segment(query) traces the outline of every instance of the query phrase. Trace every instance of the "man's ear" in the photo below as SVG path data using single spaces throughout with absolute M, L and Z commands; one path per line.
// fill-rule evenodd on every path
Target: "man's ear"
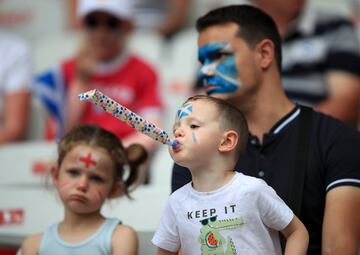
M 270 67 L 271 63 L 275 61 L 274 59 L 275 57 L 275 47 L 274 43 L 270 40 L 269 39 L 265 39 L 261 41 L 256 45 L 256 50 L 258 54 L 259 58 L 259 63 L 261 68 L 263 69 L 267 69 Z
M 108 196 L 109 199 L 118 197 L 124 194 L 125 186 L 125 184 L 121 181 L 115 181 L 113 185 L 111 190 Z
M 238 134 L 236 131 L 232 130 L 227 130 L 229 131 L 224 132 L 223 137 L 219 146 L 219 151 L 222 152 L 226 152 L 231 151 L 235 149 L 238 142 Z

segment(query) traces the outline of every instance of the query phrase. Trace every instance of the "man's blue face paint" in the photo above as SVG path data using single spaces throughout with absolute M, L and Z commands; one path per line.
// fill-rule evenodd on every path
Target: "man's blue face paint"
M 235 58 L 232 50 L 228 42 L 223 42 L 217 42 L 219 43 L 207 44 L 200 48 L 198 52 L 198 59 L 203 65 L 199 73 L 199 78 L 202 82 L 205 88 L 207 87 L 206 92 L 210 95 L 214 93 L 231 93 L 235 91 L 240 85 L 237 79 L 238 75 L 238 71 L 235 64 Z

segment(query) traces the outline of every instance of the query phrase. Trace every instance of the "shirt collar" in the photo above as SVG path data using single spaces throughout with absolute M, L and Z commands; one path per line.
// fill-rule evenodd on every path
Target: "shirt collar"
M 277 134 L 282 130 L 296 118 L 300 113 L 300 108 L 297 104 L 291 111 L 284 116 L 273 126 L 269 132 L 269 134 Z
M 296 105 L 293 109 L 278 121 L 271 129 L 268 133 L 264 134 L 264 136 L 274 138 L 276 134 L 277 134 L 290 124 L 294 120 L 298 117 L 301 111 L 299 105 Z M 259 144 L 258 139 L 257 137 L 250 133 L 249 135 L 250 143 L 253 145 Z
M 118 55 L 115 59 L 109 62 L 105 63 L 100 63 L 95 66 L 95 73 L 98 75 L 102 75 L 111 73 L 120 68 L 121 68 L 128 59 L 129 57 L 129 53 L 127 52 L 122 52 L 122 53 Z
M 292 111 L 291 111 L 276 123 L 270 131 L 270 133 L 277 134 L 285 127 L 295 119 L 300 113 L 300 108 L 297 106 L 296 105 Z

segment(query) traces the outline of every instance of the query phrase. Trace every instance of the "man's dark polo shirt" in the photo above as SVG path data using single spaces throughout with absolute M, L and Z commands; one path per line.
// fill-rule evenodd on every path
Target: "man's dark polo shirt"
M 307 168 L 305 174 L 302 206 L 300 218 L 308 230 L 310 237 L 309 250 L 308 254 L 321 254 L 321 234 L 326 192 L 338 186 L 350 185 L 360 187 L 360 133 L 354 129 L 331 117 L 317 112 L 312 112 L 312 119 L 311 136 Z M 294 166 L 296 159 L 299 125 L 300 107 L 295 107 L 290 113 L 285 116 L 271 129 L 269 133 L 264 135 L 263 145 L 259 144 L 258 138 L 250 134 L 246 151 L 236 165 L 236 170 L 245 174 L 261 178 L 274 188 L 278 195 L 289 204 L 289 195 L 292 189 Z M 172 184 L 172 192 L 192 180 L 189 170 L 175 164 L 173 169 Z

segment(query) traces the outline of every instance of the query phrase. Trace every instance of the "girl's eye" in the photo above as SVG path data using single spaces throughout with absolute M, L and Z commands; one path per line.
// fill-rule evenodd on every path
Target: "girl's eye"
M 103 179 L 99 176 L 91 176 L 91 180 L 92 180 L 99 183 L 103 182 Z
M 78 176 L 79 174 L 78 170 L 72 169 L 70 169 L 66 172 L 71 176 Z
M 191 129 L 195 129 L 199 127 L 198 125 L 192 124 L 190 126 Z

